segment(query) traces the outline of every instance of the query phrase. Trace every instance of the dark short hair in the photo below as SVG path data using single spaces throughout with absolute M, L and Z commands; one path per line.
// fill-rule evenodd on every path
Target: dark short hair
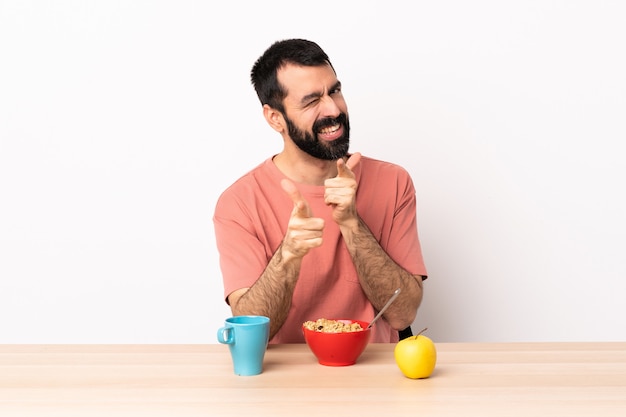
M 279 70 L 288 64 L 293 64 L 301 66 L 316 66 L 329 65 L 334 69 L 326 53 L 322 50 L 320 46 L 314 42 L 302 39 L 289 39 L 275 42 L 257 60 L 253 66 L 251 72 L 251 81 L 253 86 L 262 105 L 266 104 L 284 113 L 283 100 L 287 93 L 278 81 L 277 74 Z

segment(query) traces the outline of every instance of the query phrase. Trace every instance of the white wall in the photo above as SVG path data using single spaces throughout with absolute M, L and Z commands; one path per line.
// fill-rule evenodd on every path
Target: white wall
M 229 2 L 183 1 L 0 1 L 0 343 L 215 343 L 215 331 L 229 311 L 222 300 L 222 286 L 211 220 L 216 197 L 234 179 L 281 148 L 281 139 L 265 123 L 247 75 L 253 62 L 273 40 L 291 37 L 313 38 L 329 53 L 342 81 L 353 128 L 352 150 L 402 164 L 413 174 L 418 194 L 420 235 L 430 276 L 415 328 L 426 327 L 435 341 L 521 341 L 626 340 L 624 293 L 626 277 L 626 203 L 622 146 L 626 138 L 626 48 L 625 3 L 617 1 L 406 1 Z

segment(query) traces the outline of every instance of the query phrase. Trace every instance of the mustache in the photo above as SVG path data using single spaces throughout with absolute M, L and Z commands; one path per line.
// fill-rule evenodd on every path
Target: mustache
M 347 117 L 345 113 L 341 113 L 335 118 L 329 117 L 317 120 L 313 125 L 312 131 L 318 133 L 321 129 L 338 124 L 344 125 L 345 127 L 347 121 Z

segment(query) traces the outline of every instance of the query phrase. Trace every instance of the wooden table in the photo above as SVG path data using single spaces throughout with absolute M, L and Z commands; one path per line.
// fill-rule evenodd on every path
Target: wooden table
M 174 417 L 197 416 L 358 416 L 536 416 L 626 416 L 626 343 L 611 343 L 529 343 L 477 344 L 438 343 L 438 367 L 429 379 L 412 380 L 403 376 L 395 364 L 392 344 L 370 344 L 355 366 L 343 367 L 326 367 L 318 364 L 306 345 L 271 345 L 266 355 L 264 372 L 259 376 L 243 377 L 234 375 L 228 347 L 221 345 L 0 345 L 0 417 L 44 416 L 48 417 L 129 416 Z

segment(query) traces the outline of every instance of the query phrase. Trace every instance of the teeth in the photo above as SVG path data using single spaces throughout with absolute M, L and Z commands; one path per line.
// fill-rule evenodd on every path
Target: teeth
M 340 125 L 338 124 L 336 125 L 324 128 L 320 130 L 320 133 L 324 134 L 328 134 L 332 133 L 336 131 L 340 128 Z

